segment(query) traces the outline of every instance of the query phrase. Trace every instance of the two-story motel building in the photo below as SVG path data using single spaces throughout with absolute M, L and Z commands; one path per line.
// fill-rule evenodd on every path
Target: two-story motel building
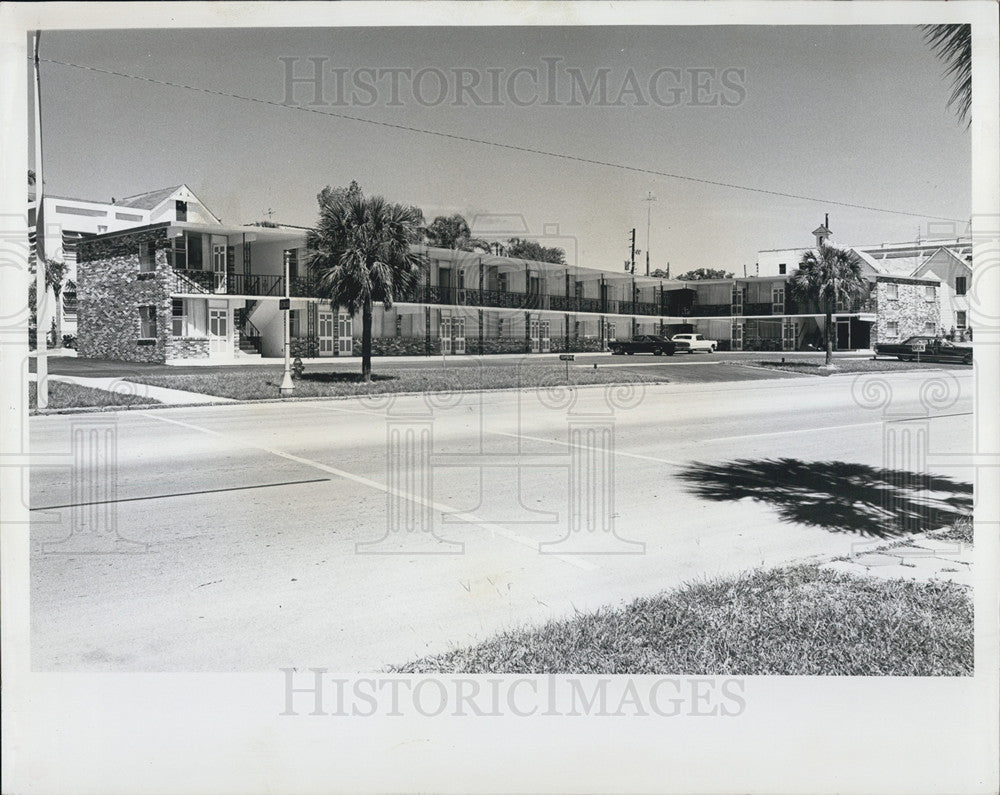
M 288 268 L 292 355 L 304 357 L 352 356 L 359 352 L 360 321 L 321 298 L 305 266 L 305 228 L 225 225 L 208 214 L 186 221 L 178 203 L 178 215 L 86 238 L 77 244 L 79 325 L 77 349 L 82 357 L 163 363 L 231 363 L 283 355 L 284 317 L 278 301 L 286 295 L 285 272 Z M 387 310 L 377 305 L 373 322 L 374 355 L 453 355 L 607 350 L 609 342 L 640 334 L 694 331 L 719 341 L 721 350 L 801 350 L 820 346 L 825 315 L 815 306 L 797 304 L 787 290 L 787 274 L 689 282 L 421 246 L 428 262 L 419 284 Z M 850 306 L 839 306 L 834 319 L 838 349 L 867 348 L 878 341 L 938 330 L 940 314 L 937 280 L 867 273 L 869 293 Z

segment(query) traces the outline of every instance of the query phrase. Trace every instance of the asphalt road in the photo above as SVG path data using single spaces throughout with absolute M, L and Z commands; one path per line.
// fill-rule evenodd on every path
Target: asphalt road
M 32 665 L 39 670 L 232 671 L 317 666 L 346 671 L 368 671 L 490 637 L 497 631 L 657 592 L 697 578 L 824 555 L 846 554 L 901 531 L 887 517 L 905 517 L 910 530 L 939 525 L 971 505 L 972 389 L 972 370 L 648 386 L 638 394 L 618 386 L 538 393 L 498 392 L 458 396 L 378 398 L 31 417 L 31 450 L 42 464 L 32 469 Z M 114 461 L 103 471 L 94 442 L 111 439 Z M 926 470 L 938 476 L 929 483 L 896 472 Z M 400 439 L 400 459 L 388 455 L 388 439 Z

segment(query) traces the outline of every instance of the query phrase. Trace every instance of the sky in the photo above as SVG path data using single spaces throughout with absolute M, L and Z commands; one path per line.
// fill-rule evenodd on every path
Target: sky
M 646 250 L 648 212 L 650 265 L 676 274 L 702 266 L 740 272 L 761 250 L 811 245 L 811 232 L 829 212 L 833 241 L 843 245 L 901 241 L 964 232 L 971 206 L 970 132 L 946 105 L 950 91 L 942 67 L 914 25 L 815 27 L 553 27 L 51 31 L 41 37 L 45 188 L 50 194 L 106 200 L 185 183 L 227 224 L 271 220 L 306 226 L 316 221 L 316 195 L 322 187 L 358 181 L 364 192 L 420 207 L 428 218 L 460 211 L 479 229 L 565 248 L 569 263 L 620 271 L 629 255 L 629 231 L 635 227 L 638 249 Z M 314 73 L 310 58 L 321 59 L 320 97 L 312 84 L 286 85 L 289 68 L 299 77 Z M 118 72 L 149 80 L 110 75 L 93 69 Z

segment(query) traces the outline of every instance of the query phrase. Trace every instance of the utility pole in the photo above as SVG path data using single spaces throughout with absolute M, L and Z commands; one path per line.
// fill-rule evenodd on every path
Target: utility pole
M 43 214 L 44 193 L 43 182 L 41 113 L 39 54 L 40 30 L 36 30 L 34 37 L 34 108 L 36 209 L 35 222 L 36 311 L 36 350 L 37 408 L 43 409 L 48 407 L 47 327 L 46 323 L 48 306 L 46 284 L 45 233 Z
M 280 302 L 284 316 L 284 369 L 282 382 L 279 388 L 279 394 L 283 397 L 293 395 L 295 387 L 291 375 L 290 348 L 290 286 L 289 279 L 290 271 L 289 262 L 290 258 L 286 252 L 284 259 L 284 299 Z
M 635 272 L 635 252 L 636 254 L 635 246 L 636 230 L 634 227 L 631 231 L 630 265 L 630 269 L 633 276 Z
M 646 260 L 646 276 L 650 276 L 650 233 L 651 211 L 652 202 L 657 200 L 650 190 L 645 200 L 647 203 L 647 237 Z

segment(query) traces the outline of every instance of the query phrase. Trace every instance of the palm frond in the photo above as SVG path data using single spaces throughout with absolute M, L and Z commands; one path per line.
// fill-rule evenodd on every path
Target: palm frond
M 971 24 L 935 24 L 921 26 L 925 42 L 946 65 L 944 76 L 951 80 L 952 92 L 948 102 L 948 107 L 953 108 L 961 120 L 971 125 L 972 78 Z

